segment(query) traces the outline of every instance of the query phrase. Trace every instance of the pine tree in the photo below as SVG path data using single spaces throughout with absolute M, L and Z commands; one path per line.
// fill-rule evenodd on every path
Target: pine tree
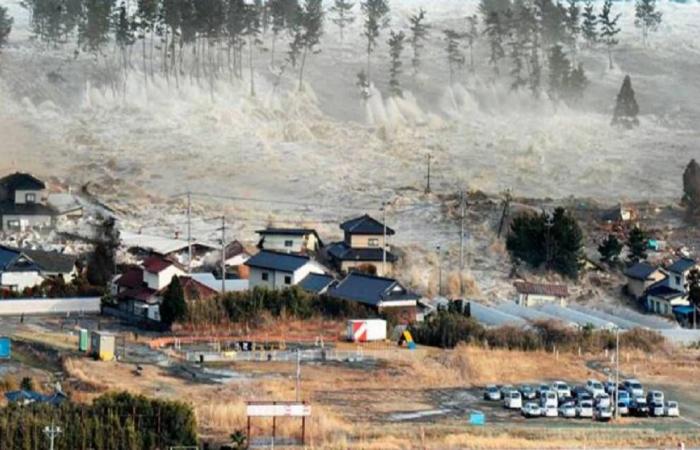
M 450 78 L 450 85 L 454 84 L 456 71 L 464 65 L 465 61 L 465 57 L 461 49 L 460 41 L 463 39 L 463 35 L 451 29 L 444 30 L 444 39 L 446 43 L 446 51 L 448 62 Z
M 656 31 L 662 20 L 662 13 L 656 10 L 656 0 L 637 0 L 635 7 L 635 26 L 642 29 L 643 42 L 646 46 L 648 36 L 649 31 Z
M 619 42 L 616 36 L 621 31 L 617 23 L 622 14 L 618 14 L 613 17 L 611 16 L 612 12 L 612 0 L 605 0 L 604 2 L 602 11 L 599 17 L 601 28 L 600 37 L 602 41 L 606 46 L 608 50 L 609 62 L 609 68 L 612 69 L 613 67 L 612 50 Z
M 474 60 L 474 47 L 479 35 L 478 24 L 478 19 L 476 15 L 472 15 L 467 18 L 468 29 L 465 35 L 470 54 L 470 70 L 472 73 L 475 71 Z
M 403 93 L 400 84 L 400 76 L 402 72 L 402 65 L 401 56 L 404 48 L 404 44 L 406 37 L 403 31 L 397 33 L 392 30 L 388 41 L 390 57 L 390 76 L 389 85 L 391 96 L 401 97 Z
M 344 42 L 344 29 L 351 24 L 356 20 L 352 12 L 355 3 L 350 2 L 347 0 L 334 0 L 334 4 L 329 10 L 333 16 L 330 20 L 338 26 L 340 35 L 341 42 Z
M 510 49 L 509 55 L 512 61 L 511 71 L 510 73 L 512 80 L 510 89 L 517 90 L 528 85 L 528 74 L 525 72 L 528 66 L 529 50 L 533 45 L 535 40 L 534 36 L 536 32 L 536 21 L 532 9 L 525 3 L 521 0 L 518 0 L 514 6 L 512 31 L 508 45 Z
M 320 38 L 323 32 L 323 22 L 324 14 L 322 4 L 322 0 L 306 0 L 300 14 L 300 25 L 301 37 L 300 41 L 302 50 L 300 67 L 299 72 L 299 90 L 303 90 L 303 76 L 308 53 L 317 53 L 321 50 L 316 49 L 320 42 Z
M 567 14 L 566 8 L 559 3 L 555 3 L 551 0 L 534 0 L 535 15 L 539 22 L 539 27 L 543 45 L 547 47 L 566 41 L 566 33 L 565 22 Z
M 176 322 L 184 320 L 187 315 L 187 306 L 182 286 L 178 276 L 172 278 L 172 280 L 169 286 L 167 287 L 160 306 L 160 317 L 162 322 L 168 325 L 171 325 Z
M 581 13 L 581 9 L 578 4 L 578 0 L 568 0 L 567 13 L 565 17 L 565 24 L 567 32 L 568 42 L 572 55 L 576 55 L 579 34 L 581 33 L 581 27 L 580 23 Z
M 503 42 L 505 34 L 505 29 L 502 22 L 502 17 L 496 11 L 490 13 L 486 22 L 485 33 L 488 37 L 489 41 L 490 51 L 489 63 L 493 66 L 494 73 L 498 76 L 500 72 L 499 67 L 499 61 L 506 55 L 503 46 Z
M 583 20 L 581 29 L 583 37 L 590 49 L 598 40 L 598 33 L 597 29 L 598 23 L 598 17 L 595 13 L 594 9 L 593 0 L 585 0 L 582 16 Z
M 549 80 L 548 92 L 551 99 L 557 101 L 563 98 L 565 94 L 567 82 L 571 69 L 571 63 L 565 55 L 561 46 L 559 44 L 552 46 L 548 54 Z
M 78 28 L 78 41 L 79 45 L 83 50 L 91 53 L 96 57 L 101 51 L 102 47 L 109 42 L 109 34 L 111 23 L 111 17 L 114 0 L 85 0 L 84 9 L 84 17 L 81 21 Z
M 637 116 L 639 112 L 639 108 L 635 98 L 635 93 L 632 87 L 631 79 L 629 75 L 627 75 L 624 80 L 620 91 L 617 96 L 612 123 L 614 125 L 622 126 L 629 129 L 640 124 Z
M 551 223 L 550 228 L 545 236 L 548 252 L 548 268 L 576 280 L 582 267 L 583 255 L 583 233 L 575 218 L 563 208 L 556 208 L 549 222 Z
M 94 240 L 95 246 L 93 253 L 89 256 L 87 267 L 87 278 L 91 285 L 96 286 L 104 287 L 110 282 L 115 270 L 115 265 L 116 251 L 120 243 L 119 233 L 116 227 L 116 222 L 112 217 L 106 219 L 102 219 L 96 229 Z
M 646 232 L 636 225 L 630 232 L 627 240 L 628 256 L 631 262 L 637 262 L 646 259 L 647 255 L 648 238 Z
M 8 15 L 7 8 L 0 6 L 0 53 L 3 47 L 7 44 L 8 38 L 12 28 L 13 22 L 13 18 Z
M 582 63 L 579 63 L 578 66 L 571 71 L 565 82 L 566 97 L 569 103 L 574 103 L 581 99 L 585 90 L 589 86 L 589 81 L 585 73 Z
M 409 17 L 411 37 L 410 40 L 413 51 L 412 65 L 414 74 L 418 72 L 421 62 L 421 52 L 424 46 L 423 42 L 427 39 L 429 26 L 425 24 L 426 11 L 421 7 L 418 12 Z
M 686 207 L 687 215 L 688 219 L 694 219 L 700 216 L 700 165 L 693 158 L 687 165 L 683 174 L 683 195 L 681 203 Z
M 122 1 L 113 17 L 113 23 L 115 43 L 116 43 L 120 50 L 122 58 L 122 69 L 126 72 L 128 68 L 128 48 L 134 44 L 135 39 L 133 31 L 133 24 L 127 10 L 126 3 Z
M 530 56 L 529 61 L 530 70 L 530 74 L 528 82 L 529 88 L 535 98 L 539 97 L 541 90 L 541 85 L 542 67 L 540 62 L 539 51 L 537 46 L 533 45 Z
M 610 264 L 614 264 L 618 259 L 621 252 L 623 248 L 623 244 L 619 241 L 615 235 L 609 234 L 601 243 L 598 247 L 598 251 L 601 257 L 601 261 Z
M 364 22 L 364 35 L 367 40 L 366 50 L 367 56 L 367 68 L 365 73 L 368 85 L 371 85 L 371 55 L 374 51 L 376 47 L 378 38 L 382 29 L 387 27 L 389 23 L 389 6 L 387 0 L 366 0 L 360 4 L 362 11 L 365 17 Z
M 246 2 L 244 9 L 244 27 L 241 34 L 247 38 L 249 66 L 250 86 L 250 94 L 252 98 L 256 95 L 254 77 L 254 51 L 256 47 L 262 44 L 260 37 L 262 30 L 262 24 L 261 9 L 259 5 L 255 3 L 251 4 Z

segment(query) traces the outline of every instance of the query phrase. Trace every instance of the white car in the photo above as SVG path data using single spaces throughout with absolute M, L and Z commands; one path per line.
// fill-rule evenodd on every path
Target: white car
M 680 413 L 679 410 L 679 406 L 678 402 L 674 401 L 667 401 L 665 407 L 665 415 L 669 417 L 679 417 Z
M 606 393 L 598 396 L 595 400 L 598 407 L 609 408 L 611 407 L 611 400 L 610 396 Z
M 644 396 L 644 392 L 643 388 L 641 384 L 638 380 L 634 379 L 628 379 L 623 381 L 623 386 L 626 391 L 629 392 L 632 398 L 642 397 Z
M 656 417 L 660 417 L 665 415 L 665 406 L 663 403 L 657 402 L 651 402 L 653 403 L 649 403 L 649 414 L 652 416 Z
M 593 418 L 593 402 L 589 400 L 584 400 L 579 403 L 576 409 L 577 416 L 583 418 Z
M 558 417 L 559 413 L 557 407 L 555 406 L 547 406 L 543 408 L 542 409 L 542 416 L 547 417 Z
M 501 392 L 497 386 L 495 385 L 489 385 L 485 388 L 484 393 L 484 399 L 486 400 L 497 401 L 501 399 Z
M 647 394 L 647 403 L 651 403 L 655 402 L 664 403 L 664 395 L 662 391 L 654 390 L 650 390 Z
M 501 386 L 500 391 L 502 397 L 505 397 L 505 394 L 515 389 L 513 385 L 507 384 L 509 385 L 505 385 Z
M 629 415 L 629 408 L 626 402 L 622 401 L 621 401 L 619 402 L 618 403 L 619 415 L 621 416 L 625 416 Z
M 514 390 L 505 394 L 504 401 L 504 406 L 509 409 L 522 409 L 522 397 L 519 391 Z
M 551 390 L 557 393 L 558 398 L 560 399 L 564 398 L 571 397 L 571 390 L 568 384 L 562 381 L 555 381 L 551 386 Z
M 612 410 L 608 407 L 600 407 L 600 406 L 595 409 L 595 420 L 602 421 L 607 421 L 611 420 L 612 416 Z
M 563 417 L 568 418 L 572 418 L 576 417 L 576 408 L 574 403 L 573 402 L 569 402 L 561 405 L 558 410 L 560 416 Z
M 540 417 L 542 414 L 542 410 L 538 404 L 533 402 L 525 404 L 521 409 L 521 414 L 527 418 L 536 417 Z
M 558 406 L 558 398 L 556 392 L 549 390 L 541 393 L 540 402 L 541 407 L 546 408 L 553 408 L 556 410 Z
M 537 388 L 536 393 L 537 391 L 537 396 L 541 398 L 543 394 L 544 393 L 550 390 L 550 389 L 549 385 L 545 384 L 540 384 Z
M 605 394 L 605 389 L 602 383 L 596 380 L 591 379 L 586 382 L 586 389 L 589 393 L 594 399 L 601 395 Z

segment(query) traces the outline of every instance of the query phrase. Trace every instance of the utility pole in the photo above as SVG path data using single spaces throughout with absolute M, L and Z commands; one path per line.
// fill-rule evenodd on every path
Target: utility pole
M 619 414 L 619 358 L 619 328 L 616 328 L 616 352 L 615 359 L 616 357 L 615 386 L 615 394 L 614 399 L 615 403 L 614 408 L 615 406 L 615 418 L 619 419 L 620 415 Z
M 441 246 L 438 245 L 436 248 L 437 249 L 438 257 L 438 296 L 442 296 L 442 261 Z
M 382 253 L 382 276 L 386 276 L 386 261 L 387 233 L 386 216 L 386 212 L 387 202 L 382 203 L 382 208 L 383 220 L 382 218 L 383 226 L 383 232 Z
M 297 351 L 296 379 L 296 384 L 295 388 L 296 392 L 296 401 L 297 403 L 301 401 L 300 398 L 301 392 L 300 394 L 301 382 L 301 356 L 299 348 Z
M 430 180 L 431 176 L 431 161 L 432 155 L 428 153 L 427 160 L 427 183 L 425 191 L 425 194 L 430 194 L 431 192 Z
M 55 439 L 62 431 L 60 427 L 55 426 L 53 421 L 52 419 L 51 425 L 44 428 L 43 432 L 46 434 L 50 441 L 50 445 L 49 449 L 54 450 L 54 443 Z
M 187 195 L 187 231 L 188 253 L 188 263 L 187 267 L 188 271 L 188 274 L 191 273 L 192 257 L 192 250 L 191 227 L 191 192 L 188 188 Z
M 464 191 L 461 191 L 460 194 L 460 257 L 460 271 L 459 275 L 460 285 L 460 296 L 464 294 L 463 277 L 463 273 L 465 265 L 464 260 L 464 242 L 465 202 L 465 198 Z
M 225 295 L 226 290 L 225 286 L 226 278 L 226 220 L 225 216 L 220 217 L 222 221 L 221 232 L 221 261 L 222 283 L 221 287 L 222 295 Z

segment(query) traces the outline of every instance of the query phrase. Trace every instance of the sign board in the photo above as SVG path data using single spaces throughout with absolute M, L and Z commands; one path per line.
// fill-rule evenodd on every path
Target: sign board
M 247 404 L 247 416 L 252 417 L 306 417 L 311 415 L 311 409 L 310 405 L 300 403 L 278 404 L 269 403 L 267 404 L 262 403 L 260 404 Z

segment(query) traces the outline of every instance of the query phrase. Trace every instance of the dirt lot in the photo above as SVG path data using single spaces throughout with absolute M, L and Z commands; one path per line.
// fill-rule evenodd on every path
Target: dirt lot
M 423 348 L 413 351 L 386 344 L 366 347 L 364 361 L 344 362 L 306 362 L 302 364 L 301 397 L 311 402 L 313 414 L 309 424 L 310 444 L 316 448 L 484 448 L 661 447 L 674 448 L 678 441 L 700 445 L 700 400 L 695 381 L 700 375 L 697 350 L 653 355 L 627 354 L 620 363 L 624 375 L 634 374 L 648 388 L 659 388 L 666 392 L 667 398 L 680 400 L 682 419 L 626 419 L 616 424 L 570 419 L 524 419 L 518 413 L 505 410 L 499 404 L 482 401 L 481 387 L 488 383 L 517 384 L 563 379 L 573 384 L 580 384 L 590 377 L 604 379 L 609 360 L 603 355 L 552 354 L 541 352 L 522 352 L 463 347 L 451 351 Z M 28 354 L 50 354 L 46 342 L 54 341 L 65 356 L 60 367 L 64 385 L 76 401 L 86 401 L 108 390 L 123 390 L 191 402 L 196 411 L 202 437 L 213 442 L 222 442 L 231 431 L 245 427 L 244 404 L 246 400 L 294 400 L 296 364 L 284 362 L 240 362 L 204 365 L 184 363 L 147 347 L 141 338 L 138 342 L 126 341 L 126 362 L 97 362 L 65 347 L 72 330 L 56 322 L 30 318 L 27 323 L 13 325 L 12 332 L 31 344 L 32 329 L 38 342 L 25 346 L 32 351 L 15 352 L 17 358 L 9 363 L 0 363 L 0 374 L 10 366 L 50 381 L 56 369 L 50 358 L 28 358 Z M 486 413 L 487 426 L 475 428 L 466 423 L 472 409 Z M 281 420 L 277 423 L 279 435 L 298 435 L 298 422 Z M 258 436 L 270 433 L 271 423 L 257 419 L 253 431 Z M 345 344 L 338 349 L 356 348 Z

